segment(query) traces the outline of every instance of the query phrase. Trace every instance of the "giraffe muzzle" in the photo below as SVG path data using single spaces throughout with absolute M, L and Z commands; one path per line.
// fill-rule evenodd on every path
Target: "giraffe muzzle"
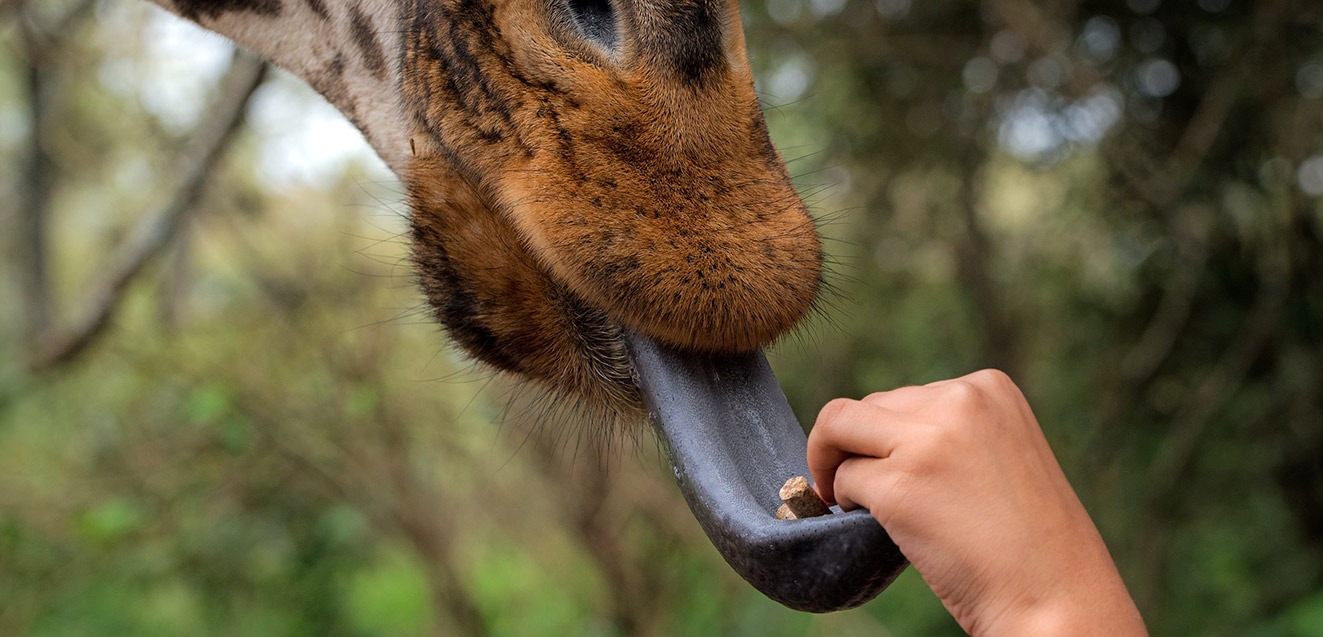
M 678 484 L 693 514 L 722 556 L 743 578 L 768 597 L 788 607 L 807 612 L 828 612 L 856 607 L 876 597 L 909 564 L 878 522 L 865 509 L 843 512 L 833 506 L 833 515 L 789 521 L 774 519 L 780 486 L 791 476 L 808 475 L 805 434 L 793 414 L 764 356 L 758 351 L 736 354 L 689 353 L 633 333 L 626 339 L 651 422 L 665 444 Z

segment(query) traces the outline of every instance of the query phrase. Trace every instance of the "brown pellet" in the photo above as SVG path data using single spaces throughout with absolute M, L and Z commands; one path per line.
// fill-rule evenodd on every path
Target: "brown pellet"
M 775 514 L 776 519 L 785 520 L 790 520 L 821 516 L 830 514 L 831 510 L 817 494 L 804 476 L 794 476 L 786 481 L 780 490 L 779 494 L 784 503 L 777 510 Z

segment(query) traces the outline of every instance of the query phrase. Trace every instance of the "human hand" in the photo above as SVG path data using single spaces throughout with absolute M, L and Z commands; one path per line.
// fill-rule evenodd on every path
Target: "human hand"
M 1023 395 L 1004 373 L 988 370 L 951 380 L 873 394 L 861 400 L 835 399 L 823 407 L 808 440 L 808 463 L 822 499 L 848 509 L 864 507 L 878 520 L 960 625 L 973 635 L 1147 635 L 1143 622 L 1119 575 L 1100 535 L 1065 477 Z

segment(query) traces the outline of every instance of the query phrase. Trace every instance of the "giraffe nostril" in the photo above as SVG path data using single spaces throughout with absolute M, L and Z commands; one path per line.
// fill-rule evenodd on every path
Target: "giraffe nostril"
M 614 50 L 617 43 L 617 28 L 615 12 L 610 0 L 567 0 L 569 11 L 582 34 L 597 45 L 609 50 Z

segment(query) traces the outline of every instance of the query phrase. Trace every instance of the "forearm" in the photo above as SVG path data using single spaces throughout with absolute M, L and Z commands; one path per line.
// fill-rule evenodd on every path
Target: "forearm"
M 1078 498 L 1071 492 L 1059 517 L 1038 544 L 1037 549 L 1022 565 L 1024 577 L 1010 580 L 1005 587 L 1009 594 L 998 611 L 988 614 L 994 619 L 983 629 L 976 630 L 969 626 L 971 634 L 993 636 L 1049 636 L 1053 635 L 1127 637 L 1148 635 L 1143 621 L 1100 534 Z
M 1146 637 L 1148 633 L 1141 616 L 1115 569 L 1109 563 L 1104 571 L 1081 575 L 1089 580 L 1058 588 L 1051 596 L 1025 601 L 1008 609 L 983 625 L 965 626 L 966 630 L 977 637 L 1044 637 L 1055 636 L 1088 637 Z

